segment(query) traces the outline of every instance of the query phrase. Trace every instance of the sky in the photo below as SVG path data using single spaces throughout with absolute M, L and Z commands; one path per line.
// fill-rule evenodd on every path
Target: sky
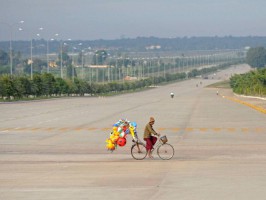
M 48 40 L 52 38 L 64 40 L 70 39 L 75 40 L 118 39 L 123 38 L 150 37 L 170 38 L 181 37 L 218 36 L 266 36 L 266 0 L 157 0 L 0 0 L 0 41 L 8 41 L 12 35 L 12 40 L 27 40 L 39 38 L 36 34 L 40 34 L 40 37 Z M 23 19 L 23 24 L 17 23 Z M 60 35 L 55 38 L 55 33 Z M 21 31 L 17 30 L 20 28 L 24 29 Z

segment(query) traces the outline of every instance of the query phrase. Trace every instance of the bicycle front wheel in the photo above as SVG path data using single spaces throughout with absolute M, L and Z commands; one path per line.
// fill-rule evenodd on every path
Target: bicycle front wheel
M 157 153 L 160 158 L 164 160 L 168 160 L 172 158 L 174 155 L 174 150 L 173 146 L 167 143 L 160 145 L 157 149 Z
M 131 148 L 131 154 L 134 159 L 139 160 L 143 160 L 147 155 L 147 153 L 145 145 L 141 143 L 136 143 L 138 144 L 134 144 Z

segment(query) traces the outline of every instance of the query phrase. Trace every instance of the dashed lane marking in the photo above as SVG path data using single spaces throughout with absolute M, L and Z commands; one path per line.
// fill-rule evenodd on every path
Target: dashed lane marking
M 61 131 L 65 131 L 69 129 L 70 128 L 65 127 L 63 128 L 58 129 Z
M 93 127 L 91 128 L 87 128 L 87 130 L 91 131 L 92 130 L 96 130 L 98 129 Z
M 234 128 L 228 128 L 226 129 L 230 132 L 235 132 L 237 130 Z
M 255 131 L 261 133 L 263 132 L 263 129 L 261 128 L 256 128 Z
M 194 128 L 187 128 L 184 130 L 189 132 L 194 130 Z
M 246 133 L 247 132 L 250 130 L 247 128 L 242 128 L 241 131 Z
M 179 131 L 181 129 L 179 128 L 172 128 L 171 130 L 175 131 Z

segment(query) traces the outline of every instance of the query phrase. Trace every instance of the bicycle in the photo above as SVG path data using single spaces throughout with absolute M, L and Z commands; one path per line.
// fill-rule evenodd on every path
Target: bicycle
M 157 155 L 163 160 L 170 160 L 174 155 L 174 148 L 171 144 L 167 143 L 168 140 L 166 136 L 163 136 L 159 138 L 151 151 L 153 152 L 156 148 L 157 150 Z M 134 159 L 139 160 L 143 160 L 147 155 L 146 145 L 143 142 L 139 141 L 134 141 L 133 139 L 133 144 L 131 148 L 131 154 Z

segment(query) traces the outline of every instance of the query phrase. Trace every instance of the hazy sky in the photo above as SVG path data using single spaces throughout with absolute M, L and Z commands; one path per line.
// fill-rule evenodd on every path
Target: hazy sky
M 139 36 L 143 36 L 147 37 L 151 36 L 167 38 L 171 37 L 198 36 L 266 36 L 266 0 L 0 0 L 0 40 L 9 40 L 10 34 L 10 29 L 3 23 L 13 24 L 21 20 L 25 21 L 23 25 L 14 25 L 12 29 L 13 40 L 36 38 L 36 33 L 41 33 L 42 37 L 46 39 L 54 37 L 55 32 L 59 34 L 60 39 L 84 39 L 88 40 L 101 39 L 135 38 Z M 18 27 L 23 27 L 24 31 L 18 31 Z M 37 29 L 41 27 L 45 28 L 41 32 Z

